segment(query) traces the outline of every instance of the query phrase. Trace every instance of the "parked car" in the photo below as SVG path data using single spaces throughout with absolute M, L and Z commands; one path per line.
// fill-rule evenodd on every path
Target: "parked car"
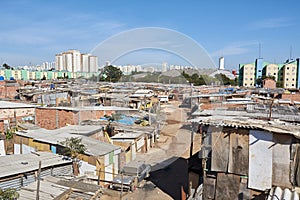
M 133 191 L 138 185 L 141 181 L 150 176 L 151 168 L 152 167 L 148 164 L 141 163 L 132 162 L 134 163 L 130 163 L 122 168 L 121 173 L 114 178 L 110 186 L 111 189 L 120 190 L 123 188 L 123 190 L 128 191 Z

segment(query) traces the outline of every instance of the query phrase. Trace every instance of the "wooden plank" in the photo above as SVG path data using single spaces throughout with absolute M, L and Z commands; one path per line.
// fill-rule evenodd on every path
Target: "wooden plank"
M 227 133 L 219 132 L 213 132 L 212 135 L 212 151 L 211 170 L 214 171 L 223 172 L 227 172 L 228 163 L 229 157 L 229 136 Z
M 273 134 L 274 146 L 272 147 L 273 151 L 273 155 L 272 184 L 274 185 L 284 187 L 291 188 L 290 173 L 290 147 L 292 140 L 291 136 L 280 134 L 282 135 L 277 134 Z
M 218 173 L 217 178 L 217 182 L 215 196 L 215 200 L 233 199 L 237 199 L 239 194 L 240 182 L 240 176 L 232 174 Z
M 294 181 L 293 181 L 295 185 L 299 187 L 300 185 L 300 147 L 297 143 L 297 145 L 295 145 L 295 152 L 293 164 L 294 168 L 293 177 Z
M 229 160 L 228 167 L 228 172 L 241 175 L 248 175 L 249 161 L 249 138 L 248 134 L 242 133 L 231 133 L 230 136 Z
M 207 200 L 212 199 L 214 199 L 215 193 L 216 176 L 215 174 L 207 174 L 207 175 L 203 177 L 203 199 Z
M 252 190 L 248 189 L 248 179 L 246 178 L 241 178 L 240 183 L 239 190 L 238 199 L 241 200 L 251 199 L 251 191 Z
M 272 184 L 272 152 L 273 138 L 273 134 L 269 132 L 260 131 L 256 130 L 250 130 L 249 137 L 249 173 L 248 188 L 264 191 L 271 188 Z

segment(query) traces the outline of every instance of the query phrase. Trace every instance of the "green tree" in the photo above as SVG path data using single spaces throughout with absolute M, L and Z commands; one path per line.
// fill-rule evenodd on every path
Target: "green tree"
M 76 177 L 79 173 L 79 158 L 78 158 L 80 154 L 84 154 L 86 150 L 87 150 L 85 145 L 83 144 L 82 143 L 82 139 L 80 138 L 73 137 L 69 138 L 66 138 L 66 140 L 60 143 L 65 147 L 64 151 L 64 155 L 71 157 L 73 162 L 73 172 Z
M 268 76 L 264 75 L 262 76 L 262 80 L 263 80 L 267 78 L 271 78 L 270 79 L 276 80 L 276 77 L 271 75 Z
M 101 81 L 118 82 L 122 76 L 123 75 L 122 71 L 118 68 L 111 65 L 108 66 L 104 67 L 103 71 L 100 75 L 100 81 Z
M 7 63 L 4 63 L 3 66 L 5 69 L 11 69 L 11 65 L 10 67 Z
M 217 74 L 216 73 L 215 78 L 220 81 L 223 85 L 236 85 L 236 81 L 234 80 L 229 79 L 226 75 L 222 74 Z
M 259 77 L 259 79 L 258 77 L 255 81 L 255 83 L 258 87 L 262 87 L 262 81 L 263 79 Z
M 0 200 L 14 200 L 19 198 L 19 194 L 16 190 L 15 188 L 1 189 L 0 187 Z

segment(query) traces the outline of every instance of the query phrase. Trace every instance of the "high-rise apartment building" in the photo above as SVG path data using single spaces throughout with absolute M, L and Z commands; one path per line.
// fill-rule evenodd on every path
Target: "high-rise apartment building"
M 55 69 L 59 71 L 60 71 L 64 70 L 63 65 L 64 67 L 63 62 L 63 55 L 61 54 L 56 54 L 55 59 Z
M 89 67 L 88 72 L 93 73 L 93 72 L 97 72 L 98 68 L 98 64 L 97 66 L 98 62 L 98 57 L 96 56 L 89 56 Z
M 89 58 L 90 54 L 81 54 L 81 67 L 80 71 L 84 72 L 88 72 L 86 71 L 84 70 L 87 70 L 89 69 Z
M 73 72 L 73 60 L 72 56 L 73 56 L 71 52 L 65 52 L 61 55 L 63 55 L 63 69 L 69 71 L 69 72 Z
M 98 57 L 90 54 L 81 54 L 79 50 L 72 50 L 58 54 L 56 54 L 55 59 L 55 69 L 59 71 L 65 70 L 69 72 L 91 72 L 93 73 L 98 71 Z
M 79 50 L 70 50 L 69 52 L 73 53 L 72 54 L 72 72 L 80 72 L 81 70 L 81 54 Z

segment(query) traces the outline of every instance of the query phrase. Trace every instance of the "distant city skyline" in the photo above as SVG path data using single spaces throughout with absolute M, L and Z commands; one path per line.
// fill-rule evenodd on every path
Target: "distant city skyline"
M 284 1 L 260 1 L 256 0 L 247 2 L 239 1 L 220 1 L 216 2 L 198 1 L 189 2 L 177 1 L 131 1 L 131 3 L 120 1 L 111 2 L 107 1 L 49 1 L 15 0 L 13 1 L 1 1 L 0 6 L 6 10 L 0 13 L 0 24 L 2 28 L 0 35 L 0 58 L 1 64 L 6 63 L 13 66 L 36 65 L 41 63 L 54 61 L 55 54 L 70 49 L 77 49 L 83 52 L 91 52 L 97 45 L 113 35 L 136 28 L 151 27 L 160 27 L 174 30 L 186 35 L 202 46 L 209 53 L 217 68 L 219 57 L 223 56 L 225 60 L 225 69 L 238 69 L 238 64 L 251 62 L 259 56 L 259 44 L 261 44 L 261 56 L 270 62 L 281 63 L 288 59 L 291 53 L 292 58 L 300 57 L 300 40 L 298 36 L 300 19 L 298 8 L 300 2 L 292 0 Z M 164 62 L 181 65 L 188 65 L 184 60 L 175 55 L 157 50 L 143 50 L 121 56 L 114 64 L 130 64 L 135 65 L 149 62 L 158 63 Z M 102 56 L 97 55 L 100 61 Z

